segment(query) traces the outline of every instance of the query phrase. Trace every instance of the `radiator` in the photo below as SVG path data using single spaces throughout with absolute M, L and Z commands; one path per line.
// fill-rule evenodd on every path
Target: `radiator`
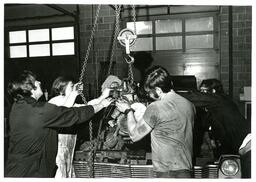
M 208 165 L 207 164 L 204 168 L 203 173 L 204 171 L 203 176 L 205 178 L 218 178 L 218 165 L 212 164 Z
M 73 161 L 74 169 L 75 169 L 75 173 L 76 177 L 81 178 L 88 178 L 90 177 L 89 172 L 90 170 L 88 162 L 84 161 Z
M 104 163 L 94 163 L 94 177 L 97 178 L 103 177 L 116 178 L 131 178 L 130 168 L 129 165 L 122 164 Z
M 134 178 L 154 178 L 156 177 L 156 173 L 153 170 L 153 166 L 151 165 L 133 165 L 129 166 L 131 167 L 131 176 Z
M 201 166 L 194 166 L 193 171 L 193 177 L 196 178 L 203 178 L 203 167 Z
M 97 178 L 155 178 L 156 174 L 153 170 L 153 166 L 151 165 L 131 165 L 125 164 L 105 163 L 96 163 L 95 161 L 94 166 L 94 177 Z M 73 162 L 75 171 L 76 177 L 81 178 L 89 178 L 89 171 L 90 169 L 87 161 L 75 161 Z

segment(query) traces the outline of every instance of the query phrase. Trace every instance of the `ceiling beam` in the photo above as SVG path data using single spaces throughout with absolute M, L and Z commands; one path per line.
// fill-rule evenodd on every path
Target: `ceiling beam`
M 52 4 L 46 4 L 46 6 L 47 6 L 61 12 L 65 14 L 74 18 L 76 18 L 76 14 L 70 12 L 56 5 Z

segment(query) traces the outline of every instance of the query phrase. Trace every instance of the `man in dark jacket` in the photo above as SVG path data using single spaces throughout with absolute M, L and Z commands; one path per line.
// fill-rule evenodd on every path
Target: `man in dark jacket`
M 102 100 L 102 102 L 98 104 L 90 106 L 91 105 L 75 108 L 57 107 L 57 106 L 44 102 L 39 102 L 38 100 L 42 95 L 43 93 L 41 89 L 40 82 L 36 80 L 36 76 L 30 71 L 24 71 L 18 78 L 17 80 L 9 84 L 8 89 L 9 94 L 15 99 L 10 114 L 10 139 L 7 164 L 5 170 L 5 177 L 54 177 L 56 170 L 55 160 L 57 151 L 57 129 L 67 127 L 88 121 L 92 116 L 103 108 L 108 106 L 111 102 L 111 101 L 107 99 Z M 108 97 L 109 92 L 105 93 L 105 98 Z
M 250 122 L 246 120 L 239 110 L 237 106 L 232 99 L 227 96 L 224 92 L 222 85 L 220 81 L 216 79 L 207 79 L 202 82 L 200 86 L 200 93 L 192 97 L 187 98 L 192 101 L 195 105 L 201 107 L 206 111 L 206 115 L 205 122 L 207 122 L 208 127 L 211 126 L 212 133 L 216 140 L 220 142 L 220 154 L 238 154 L 239 148 L 247 134 L 251 133 L 250 132 Z
M 232 99 L 227 96 L 224 92 L 222 85 L 220 81 L 216 79 L 206 79 L 208 80 L 203 80 L 200 86 L 200 92 L 193 92 L 181 94 L 182 95 L 189 100 L 196 106 L 204 110 L 205 114 L 204 121 L 201 123 L 208 127 L 211 127 L 211 133 L 214 138 L 218 148 L 218 152 L 215 157 L 217 158 L 223 154 L 232 154 L 239 155 L 239 148 L 245 138 L 251 131 L 251 126 L 250 121 L 245 119 L 243 115 L 240 112 L 237 106 Z M 241 154 L 242 176 L 245 178 L 250 177 L 250 156 L 244 160 L 245 157 Z

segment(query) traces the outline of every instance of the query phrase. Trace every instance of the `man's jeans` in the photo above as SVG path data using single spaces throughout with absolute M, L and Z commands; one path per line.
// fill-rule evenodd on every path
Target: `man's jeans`
M 191 178 L 191 172 L 188 170 L 176 170 L 176 171 L 160 172 L 156 172 L 157 178 Z

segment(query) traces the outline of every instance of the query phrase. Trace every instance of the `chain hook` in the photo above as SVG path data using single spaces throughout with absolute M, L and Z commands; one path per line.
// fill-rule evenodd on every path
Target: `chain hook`
M 130 54 L 126 54 L 126 56 L 124 58 L 127 64 L 131 64 L 134 63 L 134 57 L 130 56 Z M 126 58 L 127 55 L 128 58 Z M 129 60 L 128 61 L 128 59 L 129 59 Z

